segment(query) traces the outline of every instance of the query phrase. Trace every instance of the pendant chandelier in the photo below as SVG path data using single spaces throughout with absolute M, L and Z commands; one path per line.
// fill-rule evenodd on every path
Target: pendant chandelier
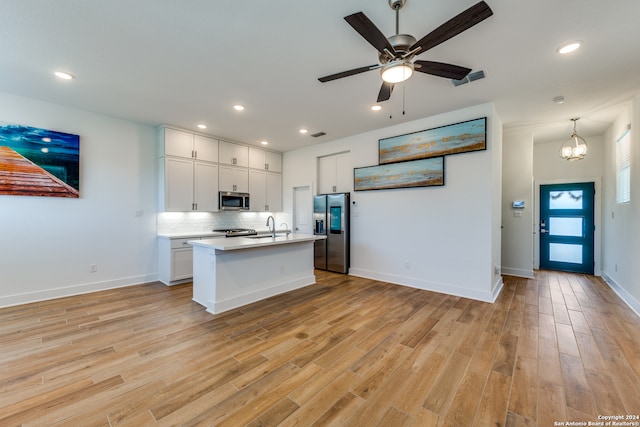
M 559 155 L 561 158 L 569 161 L 580 160 L 584 158 L 587 152 L 588 147 L 586 142 L 584 138 L 580 137 L 577 133 L 576 128 L 576 123 L 579 119 L 579 117 L 570 119 L 573 123 L 573 132 L 571 136 L 562 144 L 559 150 Z

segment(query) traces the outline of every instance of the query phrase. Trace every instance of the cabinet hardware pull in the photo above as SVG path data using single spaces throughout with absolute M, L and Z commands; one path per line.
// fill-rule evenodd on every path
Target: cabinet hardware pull
M 195 158 L 197 158 L 197 150 L 195 150 L 193 156 Z
M 265 170 L 269 170 L 269 164 L 267 163 L 265 163 Z

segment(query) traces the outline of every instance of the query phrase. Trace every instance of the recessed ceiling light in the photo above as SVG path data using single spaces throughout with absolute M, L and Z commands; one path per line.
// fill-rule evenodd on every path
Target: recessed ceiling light
M 55 70 L 54 75 L 61 79 L 68 80 L 69 80 L 76 79 L 74 78 L 76 77 L 71 74 L 64 72 L 60 71 L 56 71 Z
M 243 105 L 237 104 L 232 107 L 237 111 L 241 111 L 245 110 L 245 107 Z
M 262 145 L 267 145 L 269 144 L 268 141 L 264 140 L 262 141 L 261 142 Z
M 303 128 L 304 129 L 300 129 L 299 131 L 301 134 L 305 134 L 308 133 L 308 130 Z
M 561 46 L 557 49 L 557 52 L 561 54 L 567 54 L 575 51 L 576 50 L 581 47 L 581 42 L 579 41 L 572 41 L 572 42 L 565 44 Z
M 204 124 L 198 124 L 197 127 L 201 129 L 205 129 L 208 127 Z
M 371 110 L 376 111 L 380 111 L 382 108 L 382 106 L 380 105 L 375 105 L 371 107 Z

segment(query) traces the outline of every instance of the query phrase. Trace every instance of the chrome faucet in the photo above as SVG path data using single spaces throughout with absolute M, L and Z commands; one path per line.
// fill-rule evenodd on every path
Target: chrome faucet
M 286 236 L 288 236 L 291 232 L 288 227 L 287 223 L 281 223 L 281 227 L 283 224 L 285 227 Z
M 271 230 L 272 234 L 272 237 L 275 238 L 276 236 L 275 224 L 275 220 L 273 216 L 270 215 L 267 219 L 266 226 L 269 227 L 269 221 L 271 220 L 273 227 Z

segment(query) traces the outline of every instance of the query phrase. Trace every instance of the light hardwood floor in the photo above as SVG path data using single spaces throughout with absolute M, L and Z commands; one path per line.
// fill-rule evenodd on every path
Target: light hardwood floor
M 597 421 L 598 415 L 640 415 L 640 319 L 597 277 L 541 271 L 534 280 L 505 277 L 505 287 L 495 305 L 364 279 L 317 271 L 318 284 L 213 317 L 192 301 L 190 284 L 170 287 L 155 283 L 0 309 L 0 425 L 139 426 L 145 425 L 286 426 L 445 426 L 553 426 L 555 421 Z

